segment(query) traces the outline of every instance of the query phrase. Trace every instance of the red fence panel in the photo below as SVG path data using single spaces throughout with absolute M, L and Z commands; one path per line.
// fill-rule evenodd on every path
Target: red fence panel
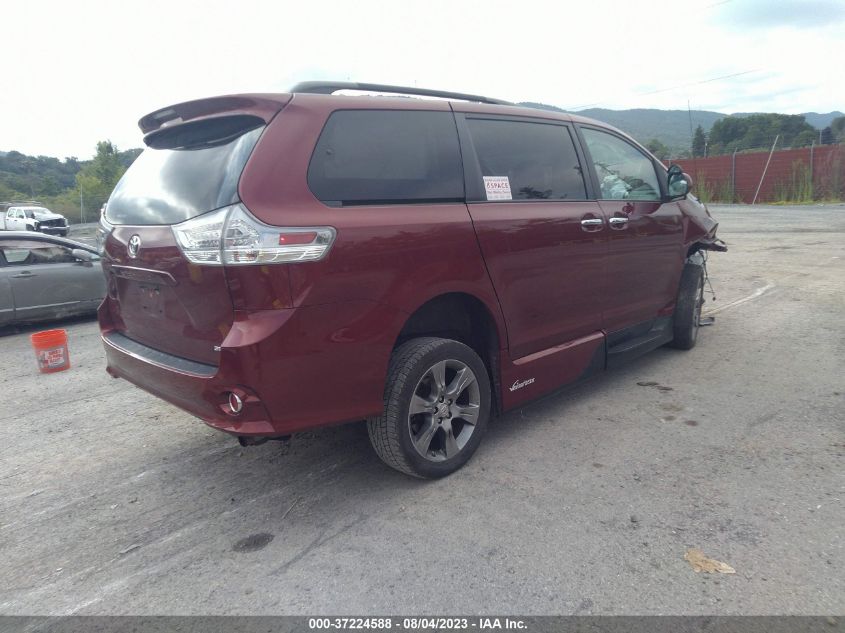
M 845 195 L 845 148 L 841 145 L 824 145 L 811 148 L 780 150 L 774 152 L 762 183 L 760 183 L 770 152 L 741 153 L 701 158 L 673 160 L 692 176 L 696 193 L 707 199 L 751 203 L 759 185 L 758 202 L 791 201 L 809 201 L 815 199 L 842 199 Z

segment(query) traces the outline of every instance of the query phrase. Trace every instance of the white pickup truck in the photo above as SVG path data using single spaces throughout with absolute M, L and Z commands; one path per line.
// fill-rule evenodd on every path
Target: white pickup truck
M 53 235 L 68 236 L 68 223 L 65 217 L 37 204 L 3 204 L 0 208 L 6 207 L 0 218 L 0 230 L 19 231 L 35 231 Z

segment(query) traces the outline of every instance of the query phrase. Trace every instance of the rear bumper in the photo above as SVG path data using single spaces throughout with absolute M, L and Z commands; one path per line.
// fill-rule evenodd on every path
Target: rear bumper
M 98 312 L 109 374 L 125 379 L 148 392 L 198 417 L 216 429 L 239 436 L 281 436 L 317 427 L 361 419 L 381 412 L 385 376 L 397 323 L 403 322 L 403 315 L 371 302 L 358 302 L 266 311 L 237 313 L 231 329 L 221 344 L 219 365 L 208 365 L 168 354 L 134 341 L 113 330 L 106 300 Z M 232 391 L 245 403 L 239 415 L 231 415 L 227 405 Z
M 133 341 L 116 332 L 106 332 L 102 336 L 107 358 L 107 372 L 114 377 L 123 378 L 154 395 L 202 419 L 210 425 L 221 430 L 239 435 L 278 435 L 272 424 L 268 412 L 256 395 L 226 380 L 219 367 L 199 363 L 167 354 Z M 227 413 L 228 394 L 234 391 L 247 403 L 242 412 L 236 417 Z

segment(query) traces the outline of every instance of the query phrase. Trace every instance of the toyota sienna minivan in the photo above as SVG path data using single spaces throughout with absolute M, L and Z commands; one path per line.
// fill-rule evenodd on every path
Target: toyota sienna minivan
M 709 212 L 688 194 L 690 180 L 676 165 L 667 169 L 637 142 L 606 124 L 568 114 L 525 108 L 480 96 L 368 84 L 306 82 L 286 93 L 221 96 L 169 106 L 139 120 L 147 148 L 121 179 L 108 202 L 100 229 L 108 293 L 98 312 L 110 375 L 125 379 L 250 445 L 323 425 L 366 419 L 375 453 L 391 467 L 421 478 L 443 477 L 461 467 L 478 447 L 491 417 L 666 343 L 685 350 L 695 345 L 703 300 L 704 250 L 724 250 Z M 337 95 L 348 90 L 369 91 L 369 95 Z

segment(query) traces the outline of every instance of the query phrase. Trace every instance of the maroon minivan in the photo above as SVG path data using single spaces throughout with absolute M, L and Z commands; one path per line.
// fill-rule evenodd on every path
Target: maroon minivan
M 149 114 L 139 121 L 147 148 L 121 179 L 109 200 L 100 228 L 108 294 L 98 312 L 110 375 L 123 378 L 250 444 L 323 425 L 366 419 L 375 451 L 389 466 L 418 477 L 439 477 L 459 469 L 477 448 L 490 417 L 668 342 L 685 350 L 695 345 L 703 299 L 704 259 L 700 250 L 724 250 L 707 209 L 688 194 L 689 179 L 676 165 L 668 169 L 632 139 L 608 125 L 566 114 L 530 109 L 479 96 L 367 84 L 307 82 L 288 93 L 224 96 L 178 104 Z M 421 95 L 440 99 L 335 95 L 342 90 Z

